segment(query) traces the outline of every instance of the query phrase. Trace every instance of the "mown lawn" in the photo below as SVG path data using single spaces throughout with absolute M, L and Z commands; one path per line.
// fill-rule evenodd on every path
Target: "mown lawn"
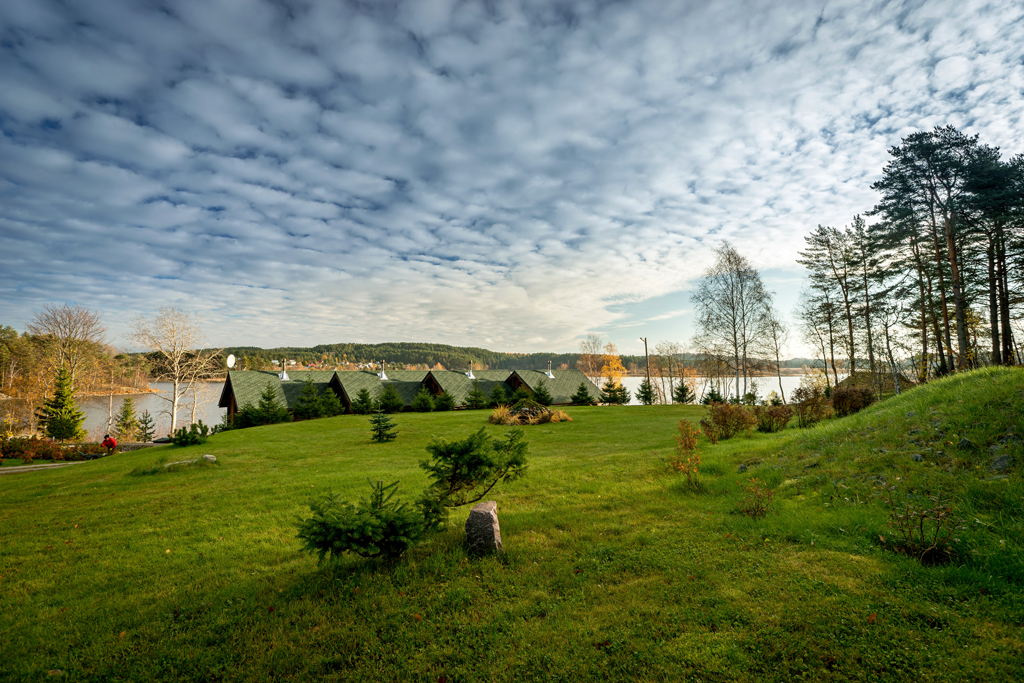
M 354 499 L 367 493 L 367 479 L 402 480 L 399 494 L 411 500 L 427 482 L 417 464 L 431 435 L 462 439 L 485 423 L 486 411 L 395 416 L 402 433 L 392 444 L 370 444 L 367 418 L 351 416 L 219 434 L 202 447 L 141 450 L 69 468 L 0 477 L 0 680 L 150 681 L 377 680 L 443 681 L 740 680 L 1019 680 L 1024 678 L 1024 487 L 1020 438 L 1024 436 L 1024 372 L 999 370 L 945 380 L 891 399 L 855 416 L 781 434 L 741 436 L 714 446 L 702 442 L 702 490 L 692 491 L 666 465 L 678 419 L 700 420 L 703 408 L 677 406 L 568 408 L 575 422 L 525 428 L 532 450 L 527 478 L 495 489 L 506 556 L 469 560 L 461 546 L 465 509 L 453 514 L 451 527 L 391 565 L 352 557 L 329 567 L 300 552 L 295 525 L 312 496 L 331 489 Z M 927 566 L 893 551 L 886 509 L 876 497 L 879 477 L 919 496 L 941 492 L 953 497 L 962 525 L 950 565 Z M 776 490 L 773 515 L 754 521 L 736 512 L 746 480 L 755 476 Z M 158 461 L 190 458 L 214 453 L 217 465 L 144 476 L 130 474 Z M 990 459 L 1005 452 L 1016 460 L 1005 479 L 990 472 Z

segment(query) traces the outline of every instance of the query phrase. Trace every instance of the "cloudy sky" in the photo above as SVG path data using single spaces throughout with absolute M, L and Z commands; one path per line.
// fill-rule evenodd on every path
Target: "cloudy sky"
M 211 344 L 302 345 L 347 341 L 429 341 L 516 351 L 573 350 L 585 332 L 600 332 L 628 352 L 643 351 L 637 338 L 685 340 L 693 329 L 689 292 L 721 239 L 728 239 L 760 269 L 784 312 L 792 311 L 803 274 L 794 260 L 806 233 L 818 224 L 844 225 L 876 201 L 869 184 L 879 175 L 890 147 L 912 131 L 950 123 L 1009 153 L 1024 151 L 1024 5 L 1018 0 L 691 2 L 427 1 L 257 0 L 2 0 L 0 15 L 0 322 L 20 329 L 44 303 L 76 302 L 101 311 L 112 342 L 123 346 L 129 320 L 165 304 L 198 313 Z

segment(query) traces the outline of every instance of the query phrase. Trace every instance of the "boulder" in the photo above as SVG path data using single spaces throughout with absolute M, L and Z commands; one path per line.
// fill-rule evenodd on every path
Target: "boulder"
M 216 456 L 215 456 L 211 454 L 207 454 L 202 456 L 202 459 L 207 462 L 211 463 L 216 462 Z
M 467 548 L 471 553 L 484 554 L 494 552 L 503 553 L 498 517 L 496 512 L 497 504 L 494 500 L 477 504 L 470 513 L 465 526 Z
M 1013 457 L 1010 455 L 1004 455 L 995 459 L 992 463 L 990 470 L 992 472 L 1000 473 L 1008 471 L 1013 463 Z

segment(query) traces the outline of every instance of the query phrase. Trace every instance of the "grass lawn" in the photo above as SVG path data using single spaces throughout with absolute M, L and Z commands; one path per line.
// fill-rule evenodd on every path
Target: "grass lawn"
M 997 369 L 942 380 L 894 397 L 852 417 L 775 435 L 739 436 L 715 446 L 702 441 L 701 490 L 693 491 L 667 467 L 678 419 L 700 420 L 704 409 L 690 406 L 567 408 L 574 422 L 525 427 L 531 450 L 526 478 L 490 492 L 497 501 L 506 556 L 468 559 L 461 544 L 467 508 L 454 512 L 451 526 L 391 565 L 352 557 L 323 567 L 299 549 L 295 524 L 314 495 L 333 489 L 354 500 L 370 491 L 366 479 L 401 480 L 399 496 L 412 500 L 427 483 L 418 464 L 432 435 L 463 439 L 486 422 L 487 411 L 397 415 L 398 441 L 374 445 L 366 417 L 349 416 L 218 434 L 201 447 L 145 449 L 71 467 L 0 477 L 0 681 L 263 681 L 267 680 L 454 681 L 789 680 L 1012 681 L 1024 678 L 1024 371 Z M 960 522 L 949 565 L 927 566 L 889 549 L 895 541 L 877 487 L 883 480 L 922 500 L 940 492 L 952 498 Z M 756 477 L 776 491 L 772 513 L 756 521 L 736 512 L 748 477 Z M 156 463 L 196 457 L 216 454 L 217 464 L 143 476 L 131 474 Z M 1001 454 L 1015 459 L 1006 473 L 989 471 Z

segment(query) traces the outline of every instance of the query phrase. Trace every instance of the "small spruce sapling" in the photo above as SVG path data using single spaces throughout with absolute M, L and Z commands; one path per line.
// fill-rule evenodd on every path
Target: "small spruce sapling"
M 639 388 L 635 395 L 638 401 L 643 405 L 654 405 L 656 398 L 656 394 L 650 380 L 645 377 L 641 383 Z
M 480 388 L 478 380 L 473 382 L 473 387 L 468 393 L 465 403 L 466 407 L 470 409 L 481 409 L 487 406 L 487 400 L 486 396 Z
M 571 405 L 595 405 L 596 402 L 590 392 L 585 381 L 582 381 L 577 390 L 570 398 Z
M 323 417 L 322 408 L 319 398 L 319 393 L 314 383 L 311 379 L 307 379 L 299 396 L 296 398 L 293 410 L 294 417 L 299 420 L 305 420 Z
M 682 380 L 673 391 L 673 399 L 675 403 L 684 404 L 693 404 L 696 398 L 693 389 Z
M 86 432 L 82 427 L 85 420 L 85 413 L 78 408 L 74 398 L 75 389 L 73 388 L 70 375 L 66 369 L 62 367 L 58 372 L 53 396 L 38 410 L 37 415 L 40 424 L 46 436 L 62 442 L 69 440 L 81 440 L 85 438 Z
M 515 390 L 510 401 L 514 404 L 525 399 L 526 400 L 534 400 L 532 392 L 526 386 L 521 386 Z
M 139 419 L 135 412 L 135 408 L 131 396 L 127 396 L 124 400 L 118 413 L 115 419 L 115 432 L 118 438 L 123 441 L 130 441 L 136 438 L 139 428 Z
M 358 393 L 355 399 L 352 403 L 352 411 L 356 414 L 368 414 L 372 412 L 374 407 L 374 402 L 372 396 L 367 388 L 363 388 Z
M 388 413 L 378 410 L 372 414 L 370 419 L 371 427 L 372 440 L 376 442 L 386 442 L 395 440 L 397 437 L 397 428 L 393 420 Z
M 148 443 L 152 441 L 155 435 L 155 424 L 153 419 L 148 410 L 140 414 L 138 421 L 138 438 L 140 442 Z
M 435 408 L 435 402 L 434 398 L 426 386 L 421 386 L 412 403 L 413 410 L 419 412 L 432 412 Z
M 538 384 L 534 393 L 533 400 L 542 405 L 549 406 L 553 403 L 553 398 L 547 388 L 544 380 L 541 380 Z
M 402 411 L 405 406 L 404 400 L 402 399 L 394 385 L 390 384 L 386 384 L 383 390 L 378 397 L 376 403 L 377 408 L 386 413 L 393 413 Z
M 455 409 L 456 405 L 454 397 L 447 392 L 442 392 L 435 400 L 435 411 L 450 411 Z
M 493 387 L 488 397 L 489 405 L 493 408 L 508 403 L 508 399 L 507 394 L 501 383 L 496 383 Z

